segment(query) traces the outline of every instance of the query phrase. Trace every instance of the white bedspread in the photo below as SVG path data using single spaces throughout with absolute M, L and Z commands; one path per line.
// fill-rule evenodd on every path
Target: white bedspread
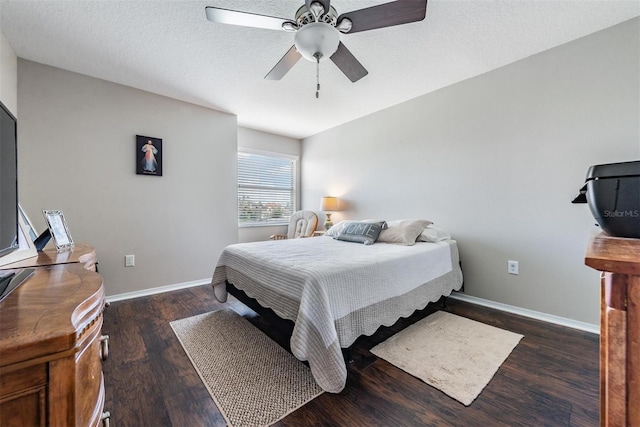
M 301 360 L 308 360 L 315 379 L 322 388 L 332 393 L 343 390 L 346 380 L 346 369 L 341 349 L 350 346 L 359 335 L 372 335 L 380 325 L 390 326 L 399 318 L 404 317 L 460 287 L 462 283 L 462 274 L 459 267 L 456 242 L 452 240 L 435 243 L 416 243 L 413 247 L 381 243 L 370 245 L 339 241 L 328 237 L 307 238 L 238 244 L 227 246 L 219 259 L 212 281 L 216 298 L 222 302 L 226 301 L 226 281 L 233 284 L 263 305 L 272 309 L 280 316 L 295 322 L 291 343 L 292 353 Z

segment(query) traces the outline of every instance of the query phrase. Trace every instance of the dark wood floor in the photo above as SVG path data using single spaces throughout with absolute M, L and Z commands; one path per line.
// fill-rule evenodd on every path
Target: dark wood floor
M 525 336 L 478 398 L 467 407 L 371 354 L 368 350 L 401 329 L 440 308 L 436 305 L 357 341 L 352 351 L 354 361 L 349 367 L 347 387 L 339 394 L 325 393 L 276 424 L 283 426 L 596 426 L 598 422 L 598 336 L 450 299 L 447 303 L 447 311 L 521 334 Z M 218 309 L 230 305 L 286 348 L 292 324 L 267 313 L 259 316 L 236 299 L 222 305 L 215 300 L 210 286 L 200 286 L 158 295 L 113 303 L 106 311 L 103 332 L 110 335 L 110 355 L 104 366 L 106 390 L 106 410 L 110 410 L 115 427 L 136 426 L 225 426 L 224 421 L 169 326 L 170 321 Z

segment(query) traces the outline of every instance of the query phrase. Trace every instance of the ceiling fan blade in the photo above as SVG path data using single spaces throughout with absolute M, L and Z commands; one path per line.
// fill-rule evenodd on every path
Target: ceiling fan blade
M 329 12 L 330 8 L 330 0 L 305 0 L 305 4 L 307 8 L 307 10 L 311 11 L 311 4 L 315 2 L 321 3 L 324 9 L 323 15 Z
M 297 50 L 294 44 L 280 60 L 265 77 L 265 79 L 272 80 L 280 80 L 297 62 L 301 58 L 301 54 Z
M 347 33 L 352 33 L 420 21 L 424 19 L 426 15 L 427 0 L 397 0 L 392 2 L 350 12 L 343 14 L 338 17 L 338 24 L 346 17 L 352 23 L 352 27 Z
M 346 47 L 342 42 L 340 42 L 336 51 L 330 58 L 339 69 L 354 83 L 368 74 L 368 72 Z
M 293 21 L 287 19 L 256 14 L 207 6 L 205 9 L 207 19 L 212 22 L 234 25 L 260 28 L 276 30 L 283 30 L 283 23 L 293 23 Z

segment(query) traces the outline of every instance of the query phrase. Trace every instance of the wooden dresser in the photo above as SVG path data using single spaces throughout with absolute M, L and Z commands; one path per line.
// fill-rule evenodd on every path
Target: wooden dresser
M 640 426 L 640 239 L 630 239 L 610 237 L 601 232 L 590 240 L 585 259 L 585 264 L 601 272 L 601 319 L 600 342 L 600 422 L 601 426 L 613 427 Z
M 78 245 L 73 250 L 58 254 L 55 249 L 43 251 L 36 257 L 1 267 L 5 269 L 12 268 L 35 267 L 35 273 L 0 303 L 0 426 L 97 426 L 103 423 L 108 425 L 108 413 L 103 413 L 105 396 L 101 362 L 108 356 L 108 337 L 101 335 L 105 302 L 104 290 L 101 276 L 96 271 L 96 258 L 94 249 L 87 245 Z

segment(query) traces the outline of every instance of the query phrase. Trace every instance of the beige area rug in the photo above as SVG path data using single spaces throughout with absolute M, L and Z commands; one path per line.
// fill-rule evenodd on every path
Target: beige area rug
M 472 403 L 493 377 L 499 368 L 519 342 L 523 336 L 443 311 L 438 311 L 405 329 L 373 348 L 371 352 L 443 392 L 467 406 Z
M 313 378 L 309 368 L 256 328 L 247 320 L 232 311 L 221 310 L 171 322 L 171 326 L 227 423 L 233 427 L 271 425 L 319 395 L 323 392 Z

